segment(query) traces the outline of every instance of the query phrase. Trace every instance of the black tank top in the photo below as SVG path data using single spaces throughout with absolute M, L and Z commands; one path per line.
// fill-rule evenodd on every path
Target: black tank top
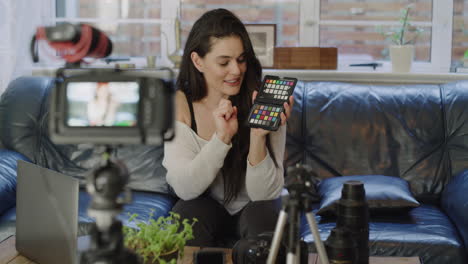
M 191 119 L 191 128 L 196 134 L 197 132 L 197 127 L 194 114 L 193 105 L 192 100 L 188 98 L 187 99 L 190 111 Z

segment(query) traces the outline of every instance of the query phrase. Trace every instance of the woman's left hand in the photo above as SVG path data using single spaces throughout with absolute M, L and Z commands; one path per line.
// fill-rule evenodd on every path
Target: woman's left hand
M 283 104 L 285 111 L 280 113 L 281 122 L 281 126 L 285 125 L 287 121 L 291 114 L 293 105 L 294 103 L 294 97 L 290 96 L 288 101 Z M 259 128 L 252 128 L 251 131 L 252 131 L 254 135 L 263 136 L 267 135 L 270 131 L 265 129 Z M 252 97 L 252 102 L 254 102 L 257 95 L 258 95 L 258 91 L 254 91 Z

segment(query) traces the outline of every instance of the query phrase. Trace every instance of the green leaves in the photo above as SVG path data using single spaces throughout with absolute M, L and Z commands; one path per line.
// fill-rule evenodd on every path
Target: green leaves
M 409 17 L 410 15 L 410 11 L 413 6 L 414 5 L 410 4 L 406 8 L 401 10 L 399 20 L 399 26 L 390 28 L 388 31 L 384 31 L 382 26 L 377 26 L 377 32 L 381 33 L 387 39 L 392 43 L 396 45 L 405 45 L 413 43 L 415 40 L 424 30 L 411 25 Z
M 169 212 L 169 216 L 165 217 L 160 217 L 156 220 L 153 219 L 154 209 L 152 209 L 147 223 L 141 221 L 136 223 L 138 229 L 134 229 L 126 226 L 123 227 L 124 239 L 125 246 L 133 250 L 142 257 L 145 262 L 150 261 L 156 262 L 157 261 L 162 264 L 167 262 L 161 256 L 178 250 L 178 256 L 183 257 L 184 248 L 187 241 L 194 238 L 193 233 L 193 226 L 198 220 L 194 218 L 190 223 L 189 219 L 184 219 L 181 221 L 180 217 L 177 213 Z M 134 221 L 138 214 L 132 214 L 129 219 L 129 222 Z M 172 259 L 169 263 L 176 263 L 176 259 Z

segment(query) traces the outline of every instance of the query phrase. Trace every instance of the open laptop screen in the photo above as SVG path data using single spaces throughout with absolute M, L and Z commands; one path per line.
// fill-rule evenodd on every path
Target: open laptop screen
M 77 263 L 77 233 L 78 211 L 78 198 L 79 184 L 77 179 L 62 174 L 36 165 L 25 161 L 19 160 L 17 170 L 17 200 L 16 233 L 16 248 L 18 252 L 24 256 L 41 264 L 70 263 Z

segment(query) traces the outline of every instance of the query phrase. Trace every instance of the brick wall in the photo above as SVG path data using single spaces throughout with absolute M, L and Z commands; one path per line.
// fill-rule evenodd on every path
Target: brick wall
M 468 18 L 466 15 L 468 11 L 468 2 L 465 0 L 454 0 L 454 7 L 455 11 L 454 13 L 453 28 L 452 51 L 452 61 L 460 61 L 463 57 L 464 53 L 468 48 Z
M 208 10 L 221 7 L 233 11 L 245 23 L 276 24 L 277 33 L 276 38 L 276 46 L 299 46 L 299 17 L 300 11 L 299 0 L 264 0 L 260 1 L 242 0 L 181 0 L 181 11 L 182 45 L 184 45 L 187 36 L 195 20 Z M 395 21 L 399 15 L 400 10 L 410 2 L 414 3 L 411 21 L 430 21 L 432 12 L 432 0 L 412 0 L 406 1 L 382 0 L 351 1 L 347 0 L 321 0 L 321 20 L 364 20 Z M 372 26 L 321 26 L 320 36 L 321 40 L 320 46 L 338 46 L 340 54 L 369 54 L 374 59 L 388 59 L 388 41 Z M 101 26 L 107 28 L 115 46 L 113 55 L 121 55 L 142 56 L 160 54 L 160 25 L 145 24 L 129 24 L 115 25 L 109 24 Z M 454 30 L 452 60 L 460 60 L 468 46 L 468 17 L 464 16 L 468 11 L 468 4 L 466 0 L 454 0 L 455 11 L 454 18 Z M 138 18 L 159 19 L 161 15 L 161 0 L 130 0 L 126 18 Z M 79 17 L 92 18 L 103 15 L 99 10 L 117 8 L 113 17 L 121 18 L 126 9 L 121 7 L 122 0 L 113 0 L 108 8 L 102 5 L 104 1 L 86 0 L 79 0 Z M 430 47 L 431 33 L 429 28 L 417 38 L 415 55 L 417 61 L 430 61 Z
M 94 25 L 105 31 L 109 35 L 113 42 L 114 46 L 112 54 L 116 56 L 120 55 L 131 56 L 143 56 L 161 54 L 161 48 L 160 25 L 148 23 L 144 24 L 132 23 L 121 24 L 115 23 L 101 23 Z M 123 5 L 121 0 L 113 0 L 109 2 L 90 0 L 79 0 L 78 16 L 85 18 L 89 18 L 118 19 L 124 18 L 147 19 L 159 19 L 161 16 L 161 0 L 132 0 L 127 2 L 128 6 Z
M 276 24 L 276 46 L 299 46 L 299 0 L 281 1 L 282 0 L 263 1 L 239 0 L 181 0 L 181 20 L 183 32 L 181 35 L 184 43 L 192 24 L 204 13 L 209 10 L 217 8 L 225 8 L 231 11 L 239 17 L 246 24 L 254 23 L 263 24 Z

